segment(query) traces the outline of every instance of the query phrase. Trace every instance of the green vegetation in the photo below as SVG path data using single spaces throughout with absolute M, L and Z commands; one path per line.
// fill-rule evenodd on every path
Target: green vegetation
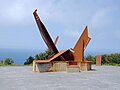
M 116 53 L 114 54 L 106 54 L 102 55 L 102 63 L 103 65 L 107 65 L 120 66 L 120 54 Z M 95 56 L 87 55 L 85 58 L 85 60 L 89 60 L 93 61 L 93 63 L 94 65 L 96 61 Z
M 51 55 L 55 54 L 54 53 L 49 51 L 50 50 L 46 50 L 45 52 L 38 54 L 35 55 L 35 57 L 30 56 L 29 58 L 28 56 L 28 60 L 27 58 L 24 64 L 25 65 L 27 65 L 32 64 L 33 60 L 46 60 L 51 57 Z
M 103 65 L 107 65 L 120 66 L 120 54 L 116 53 L 114 54 L 106 54 L 102 55 L 102 63 Z M 45 60 L 52 56 L 54 53 L 49 51 L 50 50 L 46 50 L 45 52 L 38 54 L 35 55 L 35 57 L 30 57 L 32 56 L 28 57 L 29 58 L 25 60 L 27 61 L 23 64 L 26 65 L 32 64 L 33 60 Z M 92 64 L 96 64 L 96 57 L 91 55 L 87 55 L 85 58 L 85 60 L 89 60 L 92 61 Z
M 85 58 L 85 60 L 93 61 L 92 62 L 92 64 L 95 64 L 96 62 L 95 56 L 89 55 L 88 54 Z
M 35 57 L 29 56 L 24 63 L 24 65 L 28 65 L 32 65 L 33 60 L 45 60 L 51 57 L 54 53 L 49 51 L 50 50 L 46 50 L 45 52 L 38 54 L 35 55 Z M 14 60 L 11 59 L 13 58 L 5 58 L 4 60 L 0 60 L 0 66 L 24 66 L 22 65 L 20 65 L 14 64 Z
M 44 60 L 48 59 L 52 54 L 53 56 L 53 52 L 52 52 L 48 50 L 45 51 L 45 52 L 38 54 L 36 54 L 35 59 L 36 60 Z
M 34 59 L 34 57 L 30 56 L 29 56 L 27 60 L 26 58 L 26 62 L 25 60 L 24 65 L 27 65 L 32 63 Z
M 13 65 L 14 61 L 14 60 L 11 59 L 13 58 L 5 58 L 5 59 L 0 61 L 0 66 L 7 65 Z
M 106 54 L 102 55 L 102 64 L 110 64 L 111 65 L 120 64 L 120 54 L 116 53 L 114 54 L 107 54 L 109 55 Z
M 116 53 L 114 54 L 106 54 L 102 55 L 102 64 L 105 65 L 120 66 L 120 54 Z M 24 63 L 24 65 L 32 65 L 33 60 L 46 60 L 53 56 L 54 53 L 49 51 L 50 50 L 46 50 L 45 52 L 38 54 L 35 55 L 35 57 L 29 56 Z M 14 64 L 14 60 L 11 59 L 13 58 L 6 58 L 2 60 L 0 60 L 0 66 L 20 66 L 22 65 L 18 65 Z M 87 55 L 85 58 L 85 60 L 89 60 L 92 61 L 92 64 L 96 64 L 96 57 L 91 55 Z

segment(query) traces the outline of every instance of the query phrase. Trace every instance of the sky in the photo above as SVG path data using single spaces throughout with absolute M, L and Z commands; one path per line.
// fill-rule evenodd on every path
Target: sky
M 88 26 L 89 36 L 91 37 L 91 41 L 90 42 L 86 49 L 86 52 L 91 53 L 96 53 L 100 54 L 103 53 L 120 53 L 120 0 L 0 0 L 0 49 L 17 49 L 38 50 L 46 50 L 47 47 L 44 42 L 40 35 L 36 24 L 32 13 L 36 8 L 38 11 L 38 13 L 42 21 L 46 27 L 49 33 L 53 40 L 54 41 L 57 35 L 58 37 L 59 35 L 59 39 L 57 43 L 57 47 L 59 50 L 70 49 L 68 48 L 73 48 L 80 36 L 84 29 L 86 25 Z

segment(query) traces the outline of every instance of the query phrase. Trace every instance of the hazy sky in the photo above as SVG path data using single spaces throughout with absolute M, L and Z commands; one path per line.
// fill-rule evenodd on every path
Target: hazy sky
M 57 47 L 59 50 L 66 49 L 74 47 L 75 44 L 80 36 L 86 25 L 88 26 L 89 31 L 89 35 L 92 39 L 88 46 L 86 50 L 89 52 L 99 52 L 112 53 L 116 52 L 120 53 L 120 0 L 0 0 L 0 49 L 32 49 L 36 50 L 37 49 L 44 50 L 47 48 L 43 40 L 40 35 L 36 24 L 32 14 L 33 12 L 36 8 L 38 9 L 38 13 L 41 19 L 45 25 L 53 40 L 54 40 L 57 35 L 59 36 L 59 40 L 57 44 Z

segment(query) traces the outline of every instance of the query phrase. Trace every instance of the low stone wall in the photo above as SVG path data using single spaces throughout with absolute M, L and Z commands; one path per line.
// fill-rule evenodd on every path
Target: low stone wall
M 52 63 L 39 63 L 33 62 L 33 71 L 36 72 L 45 72 L 53 70 L 52 69 Z
M 80 72 L 80 67 L 77 65 L 69 65 L 68 67 L 67 65 L 66 71 L 69 72 Z
M 83 62 L 79 63 L 80 65 L 80 70 L 83 71 L 87 71 L 93 69 L 91 67 L 91 63 L 89 62 Z
M 66 71 L 66 69 L 67 63 L 65 62 L 60 61 L 56 62 L 42 63 L 36 63 L 34 60 L 33 62 L 33 71 L 36 72 L 41 72 L 54 71 Z
M 61 61 L 55 61 L 47 63 L 36 63 L 34 60 L 33 63 L 33 71 L 36 72 L 40 72 L 55 71 L 62 71 L 73 72 L 86 71 L 91 70 L 91 63 L 89 62 L 78 62 L 76 66 L 74 64 L 74 68 L 72 65 L 69 65 L 69 62 Z
M 68 63 L 63 61 L 60 61 L 56 62 L 52 62 L 53 66 L 52 65 L 53 71 L 66 71 L 67 64 Z

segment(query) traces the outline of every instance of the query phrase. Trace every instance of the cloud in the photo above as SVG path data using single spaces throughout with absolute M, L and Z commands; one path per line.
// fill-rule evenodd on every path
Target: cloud
M 31 25 L 31 24 L 33 21 L 32 13 L 35 8 L 34 8 L 36 4 L 35 2 L 34 4 L 34 1 L 25 0 L 25 1 L 18 0 L 14 0 L 8 1 L 10 0 L 3 0 L 5 1 L 0 1 L 0 13 L 1 11 L 0 18 L 0 27 L 23 27 L 27 25 Z
M 64 34 L 66 37 L 75 39 L 79 36 L 79 32 L 74 30 L 74 31 L 69 30 L 65 30 Z
M 0 40 L 1 42 L 2 43 L 9 41 L 7 36 L 9 36 L 8 30 L 9 31 L 14 31 L 13 37 L 11 34 L 11 40 L 15 37 L 19 36 L 19 41 L 21 41 L 19 44 L 23 42 L 27 42 L 26 46 L 23 45 L 24 48 L 27 48 L 27 46 L 31 45 L 30 48 L 35 47 L 39 48 L 37 47 L 43 48 L 44 44 L 40 45 L 36 42 L 42 43 L 40 42 L 44 43 L 42 39 L 38 39 L 40 38 L 39 32 L 37 31 L 36 24 L 33 17 L 32 13 L 36 8 L 38 9 L 38 13 L 41 19 L 50 33 L 52 37 L 59 35 L 61 39 L 60 39 L 59 43 L 58 43 L 60 47 L 63 47 L 62 44 L 68 42 L 69 44 L 64 45 L 64 47 L 68 48 L 75 44 L 75 43 L 81 34 L 84 29 L 86 25 L 88 25 L 89 33 L 92 38 L 88 49 L 91 48 L 91 50 L 95 51 L 96 49 L 94 48 L 101 48 L 101 50 L 103 50 L 107 48 L 113 48 L 113 47 L 109 45 L 113 45 L 116 46 L 115 49 L 118 48 L 119 43 L 115 40 L 120 40 L 119 33 L 120 25 L 120 20 L 119 15 L 120 17 L 119 8 L 120 8 L 119 1 L 109 0 L 102 1 L 88 0 L 34 0 L 23 0 L 25 1 L 17 0 L 1 0 L 0 3 L 0 33 L 5 32 L 2 34 L 7 34 L 2 36 L 6 38 L 3 39 L 5 40 Z M 16 44 L 14 39 L 12 46 L 20 48 L 20 45 Z M 25 33 L 22 39 L 21 38 L 18 34 L 17 30 L 19 30 L 19 34 Z M 29 36 L 31 35 L 35 37 L 33 37 Z M 5 46 L 4 44 L 1 46 Z M 28 35 L 28 37 L 25 36 Z M 115 43 L 112 42 L 115 41 Z M 35 44 L 30 44 L 33 43 Z
M 114 18 L 112 16 L 114 12 L 116 9 L 115 7 L 105 7 L 107 8 L 102 8 L 102 9 L 97 11 L 92 17 L 90 24 L 91 25 L 95 28 L 102 28 L 107 26 L 111 24 L 114 20 L 113 21 Z
M 120 33 L 119 31 L 120 27 L 119 25 L 120 23 L 120 19 L 119 17 L 120 13 L 118 11 L 119 9 L 118 8 L 120 7 L 116 6 L 110 6 L 108 7 L 104 7 L 99 10 L 95 13 L 91 19 L 90 24 L 90 28 L 92 32 L 91 31 L 92 41 L 90 48 L 100 51 L 100 50 L 105 52 L 106 51 L 108 50 L 116 52 L 114 51 L 116 50 L 117 52 L 119 47 L 117 46 L 120 45 L 120 43 L 117 42 L 120 40 L 118 33 Z
M 17 22 L 21 21 L 23 15 L 20 15 L 20 11 L 22 11 L 22 6 L 20 7 L 21 6 L 17 4 L 16 6 L 16 3 L 9 3 L 9 5 L 8 7 L 6 3 L 5 6 L 1 6 L 3 7 L 1 13 L 1 18 L 0 16 L 1 22 L 0 23 L 5 26 L 6 25 L 8 25 L 11 24 L 9 25 L 14 24 Z

